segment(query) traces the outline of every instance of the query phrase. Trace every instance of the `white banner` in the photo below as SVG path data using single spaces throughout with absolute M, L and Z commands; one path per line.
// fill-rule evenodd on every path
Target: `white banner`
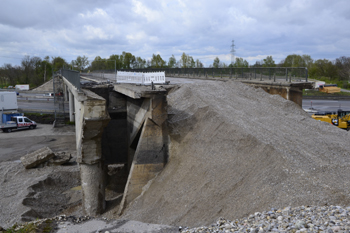
M 120 83 L 130 83 L 143 84 L 143 73 L 129 72 L 122 71 L 118 71 L 117 74 L 117 82 Z
M 165 83 L 165 72 L 154 72 L 152 73 L 144 73 L 144 84 L 151 84 L 153 82 L 155 84 L 160 84 Z
M 145 84 L 151 84 L 152 82 L 155 84 L 164 84 L 165 82 L 165 72 L 160 72 L 144 73 L 130 72 L 122 71 L 118 71 L 117 74 L 117 83 L 126 83 Z

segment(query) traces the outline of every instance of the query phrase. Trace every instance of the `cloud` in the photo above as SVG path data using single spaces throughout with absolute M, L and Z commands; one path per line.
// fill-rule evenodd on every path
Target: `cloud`
M 293 0 L 289 1 L 259 0 L 242 1 L 234 0 L 220 0 L 216 1 L 200 0 L 156 0 L 152 1 L 140 0 L 121 0 L 117 1 L 107 0 L 54 0 L 50 1 L 34 0 L 30 1 L 22 0 L 4 0 L 0 9 L 0 65 L 7 63 L 20 63 L 20 58 L 25 54 L 41 56 L 63 56 L 68 62 L 80 55 L 87 55 L 92 61 L 96 56 L 107 57 L 113 54 L 120 54 L 125 51 L 144 58 L 149 58 L 158 52 L 166 62 L 173 53 L 178 60 L 184 51 L 195 59 L 200 58 L 205 65 L 211 64 L 217 55 L 222 62 L 230 63 L 231 40 L 235 40 L 236 56 L 246 58 L 252 65 L 256 61 L 271 55 L 278 62 L 293 53 L 308 54 L 315 59 L 323 58 L 332 59 L 342 56 L 350 56 L 350 30 L 346 27 L 350 20 L 350 5 L 347 0 L 332 1 L 328 0 Z

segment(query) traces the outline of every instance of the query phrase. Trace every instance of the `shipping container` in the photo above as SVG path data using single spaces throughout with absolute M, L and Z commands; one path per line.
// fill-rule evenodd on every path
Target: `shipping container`
M 22 113 L 14 112 L 5 112 L 1 113 L 0 111 L 0 115 L 2 115 L 1 118 L 2 121 L 0 122 L 3 124 L 8 123 L 6 122 L 11 121 L 11 117 L 18 116 L 23 116 L 23 114 Z

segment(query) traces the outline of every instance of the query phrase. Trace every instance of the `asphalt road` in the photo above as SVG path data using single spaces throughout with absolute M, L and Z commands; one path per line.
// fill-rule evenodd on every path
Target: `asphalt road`
M 350 112 L 350 100 L 316 100 L 308 99 L 302 101 L 302 108 L 304 109 L 308 109 L 312 108 L 318 111 L 335 111 L 339 109 L 345 110 L 349 110 Z
M 28 129 L 16 130 L 10 133 L 7 133 L 0 131 L 0 162 L 18 160 L 22 156 L 26 154 L 47 146 L 51 148 L 54 152 L 63 151 L 73 151 L 76 149 L 75 138 L 75 126 L 67 126 L 60 128 L 55 128 L 50 124 L 38 124 L 36 129 L 30 130 Z
M 40 112 L 40 110 L 43 110 L 44 113 L 46 109 L 47 110 L 53 111 L 59 107 L 55 106 L 53 102 L 36 102 L 34 101 L 30 102 L 26 102 L 18 101 L 18 106 L 20 109 L 24 109 L 24 110 L 28 109 L 32 110 L 36 110 Z M 69 105 L 67 102 L 65 105 L 65 112 L 69 113 Z

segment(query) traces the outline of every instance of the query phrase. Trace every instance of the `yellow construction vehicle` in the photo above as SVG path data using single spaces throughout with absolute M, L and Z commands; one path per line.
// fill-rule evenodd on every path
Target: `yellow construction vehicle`
M 319 87 L 319 91 L 322 92 L 328 93 L 328 94 L 341 92 L 341 88 L 337 87 L 337 85 L 335 84 L 328 84 L 324 85 L 320 85 Z
M 336 112 L 318 112 L 312 115 L 312 118 L 316 120 L 324 121 L 343 129 L 346 129 L 348 132 L 350 129 L 350 111 L 344 111 L 340 109 Z

